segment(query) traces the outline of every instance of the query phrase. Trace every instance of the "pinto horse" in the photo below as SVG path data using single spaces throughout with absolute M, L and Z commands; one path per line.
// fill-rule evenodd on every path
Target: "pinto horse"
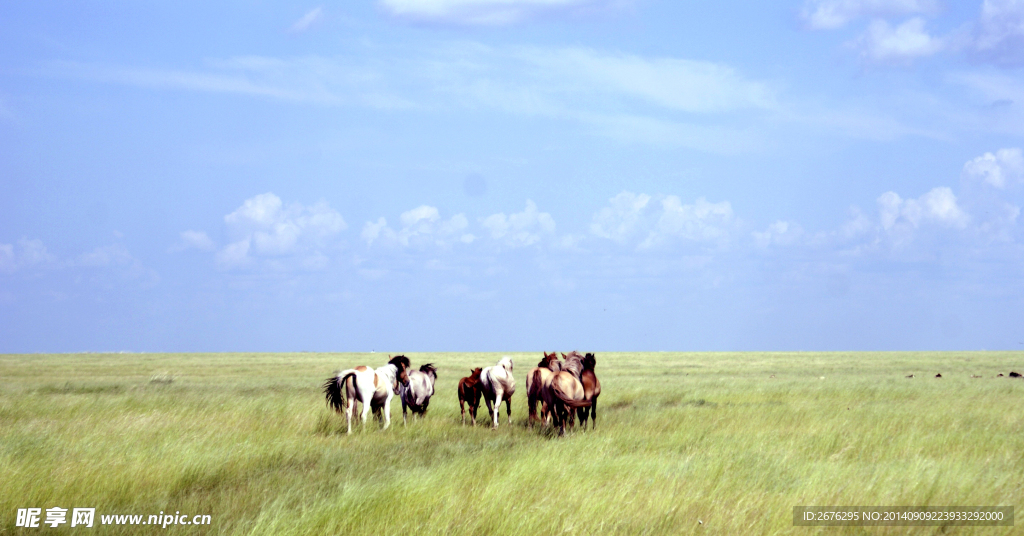
M 502 400 L 506 405 L 509 424 L 512 425 L 511 412 L 511 398 L 515 390 L 515 383 L 513 375 L 513 360 L 506 355 L 494 366 L 484 368 L 481 372 L 481 381 L 482 393 L 488 409 L 488 413 L 493 415 L 493 428 L 498 428 L 498 417 Z
M 564 435 L 567 421 L 571 427 L 574 420 L 575 409 L 590 406 L 591 402 L 586 400 L 582 383 L 580 379 L 583 368 L 582 361 L 584 357 L 574 351 L 567 355 L 563 354 L 563 370 L 555 374 L 552 379 L 549 387 L 543 390 L 544 400 L 548 407 L 555 425 L 559 427 L 559 435 Z
M 341 371 L 324 383 L 323 388 L 328 406 L 338 412 L 345 411 L 347 419 L 347 434 L 351 434 L 353 418 L 357 401 L 362 404 L 361 421 L 364 427 L 371 408 L 376 416 L 383 411 L 384 423 L 383 430 L 390 426 L 390 403 L 400 385 L 408 382 L 407 371 L 411 365 L 407 357 L 400 355 L 390 359 L 389 363 L 375 370 L 365 366 L 359 366 Z
M 533 423 L 537 421 L 546 424 L 550 421 L 549 408 L 543 399 L 543 390 L 549 387 L 551 380 L 557 372 L 561 371 L 561 364 L 555 351 L 550 354 L 545 352 L 542 360 L 538 363 L 537 367 L 533 368 L 527 376 L 526 382 L 529 414 L 528 425 L 532 427 Z M 540 403 L 540 417 L 538 418 L 536 405 Z
M 481 394 L 481 389 L 480 380 L 482 369 L 480 368 L 471 369 L 471 375 L 460 379 L 458 386 L 458 393 L 462 420 L 462 424 L 465 424 L 466 405 L 468 404 L 471 420 L 474 427 L 476 424 L 476 416 L 479 405 Z
M 420 367 L 418 371 L 408 371 L 408 381 L 399 387 L 399 392 L 403 413 L 403 424 L 407 424 L 407 408 L 414 414 L 421 417 L 426 413 L 430 399 L 434 392 L 434 386 L 437 377 L 436 368 L 433 364 L 425 364 Z
M 596 359 L 594 353 L 587 353 L 582 362 L 583 366 L 583 370 L 581 374 L 581 380 L 584 390 L 584 399 L 591 402 L 591 406 L 579 408 L 577 410 L 581 425 L 585 430 L 588 418 L 592 419 L 592 427 L 596 428 L 597 399 L 601 393 L 601 385 L 595 373 Z

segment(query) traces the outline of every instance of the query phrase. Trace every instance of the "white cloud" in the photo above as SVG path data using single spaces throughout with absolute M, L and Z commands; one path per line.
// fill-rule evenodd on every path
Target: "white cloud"
M 609 5 L 616 3 L 611 0 L 379 0 L 379 4 L 393 16 L 421 21 L 475 25 L 503 25 L 518 22 L 536 15 L 569 8 Z
M 623 192 L 609 200 L 609 206 L 601 208 L 593 217 L 590 230 L 593 235 L 623 244 L 637 242 L 637 249 L 647 249 L 675 240 L 710 243 L 721 243 L 728 239 L 734 220 L 731 205 L 728 201 L 712 203 L 701 197 L 692 204 L 683 204 L 680 198 L 674 195 L 662 196 L 659 202 L 652 203 L 653 198 L 646 194 L 635 194 L 631 192 Z
M 531 200 L 527 200 L 525 210 L 507 216 L 503 213 L 494 214 L 482 220 L 481 224 L 489 231 L 491 238 L 511 247 L 520 247 L 532 245 L 541 241 L 544 236 L 550 236 L 554 234 L 556 225 L 550 214 L 545 212 L 539 212 L 535 203 Z
M 761 248 L 767 248 L 773 245 L 786 246 L 797 244 L 804 235 L 804 231 L 800 225 L 794 222 L 779 220 L 769 225 L 763 232 L 753 232 L 752 235 L 757 246 Z
M 224 217 L 232 243 L 225 247 L 218 256 L 219 263 L 225 267 L 240 266 L 247 264 L 249 255 L 268 257 L 322 255 L 319 250 L 327 246 L 330 239 L 348 227 L 342 216 L 322 201 L 308 207 L 298 203 L 285 206 L 280 198 L 271 192 L 249 198 L 237 209 Z
M 138 264 L 138 261 L 132 256 L 124 245 L 120 244 L 110 244 L 110 245 L 98 247 L 87 253 L 79 255 L 75 260 L 74 264 L 78 266 L 103 268 L 101 267 L 130 266 Z
M 1024 179 L 1024 154 L 1020 148 L 1005 148 L 992 153 L 986 153 L 965 163 L 962 174 L 964 178 L 983 182 L 1000 189 L 1005 188 L 1009 182 L 1018 182 Z
M 932 55 L 944 49 L 944 44 L 942 40 L 928 34 L 924 27 L 925 21 L 920 18 L 913 18 L 893 28 L 887 21 L 877 19 L 872 21 L 863 35 L 854 43 L 861 51 L 862 57 L 870 61 L 882 63 L 907 63 L 915 59 Z
M 0 272 L 10 273 L 20 269 L 39 267 L 44 267 L 53 263 L 57 258 L 49 253 L 41 240 L 21 238 L 14 244 L 0 244 Z
M 940 3 L 936 0 L 807 0 L 801 15 L 812 29 L 834 29 L 839 28 L 856 19 L 867 17 L 879 17 L 935 13 L 938 9 Z
M 318 6 L 308 12 L 290 26 L 289 32 L 294 33 L 300 33 L 309 29 L 322 20 L 324 15 L 324 10 L 322 6 Z
M 1014 66 L 1024 65 L 1024 0 L 984 0 L 981 14 L 975 26 L 975 32 L 973 46 L 976 52 L 981 56 L 996 63 Z
M 464 214 L 457 214 L 444 221 L 436 207 L 422 205 L 401 214 L 399 220 L 402 226 L 397 232 L 389 227 L 384 217 L 379 218 L 377 222 L 366 222 L 360 236 L 371 247 L 375 242 L 392 245 L 411 246 L 439 245 L 448 246 L 455 242 L 472 243 L 476 237 L 466 231 L 468 227 L 468 220 Z
M 916 199 L 902 199 L 899 195 L 892 191 L 882 194 L 877 200 L 882 228 L 887 231 L 893 231 L 908 226 L 915 229 L 927 221 L 951 227 L 965 228 L 970 219 L 967 213 L 961 209 L 957 203 L 957 198 L 949 187 L 937 187 Z
M 170 251 L 175 252 L 179 252 L 191 249 L 195 249 L 208 252 L 216 250 L 216 245 L 204 231 L 188 230 L 179 234 L 179 242 L 171 247 Z

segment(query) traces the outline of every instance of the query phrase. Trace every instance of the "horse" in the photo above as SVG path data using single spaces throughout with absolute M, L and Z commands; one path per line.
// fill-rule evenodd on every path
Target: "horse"
M 399 387 L 399 396 L 402 403 L 403 417 L 403 424 L 407 424 L 407 408 L 415 415 L 422 417 L 426 413 L 430 399 L 434 392 L 434 386 L 437 377 L 435 365 L 428 363 L 420 367 L 418 371 L 409 371 L 408 376 L 408 381 Z
M 471 375 L 460 379 L 458 386 L 458 392 L 462 421 L 463 426 L 465 423 L 466 404 L 468 403 L 471 420 L 474 427 L 476 424 L 476 415 L 481 395 L 481 389 L 480 380 L 482 369 L 480 368 L 471 369 Z
M 495 430 L 498 426 L 498 418 L 501 402 L 505 401 L 509 424 L 512 425 L 511 412 L 511 398 L 515 390 L 515 383 L 513 375 L 513 360 L 506 355 L 494 366 L 484 368 L 481 372 L 480 381 L 483 396 L 488 408 L 488 413 L 493 415 L 493 427 Z
M 544 399 L 552 416 L 555 426 L 559 426 L 559 435 L 564 435 L 567 421 L 572 427 L 576 408 L 590 406 L 591 402 L 585 399 L 584 389 L 580 379 L 583 368 L 582 362 L 583 356 L 574 351 L 567 355 L 562 353 L 564 360 L 562 366 L 563 370 L 554 375 L 548 388 L 543 389 Z
M 583 370 L 581 374 L 581 380 L 584 390 L 584 399 L 591 402 L 591 406 L 577 409 L 581 425 L 585 431 L 588 417 L 592 420 L 592 427 L 596 429 L 596 417 L 597 399 L 601 393 L 601 385 L 595 373 L 596 359 L 593 353 L 587 353 L 582 362 L 583 366 Z
M 558 359 L 557 353 L 553 352 L 548 355 L 545 351 L 544 358 L 530 372 L 527 376 L 526 382 L 529 414 L 528 425 L 532 426 L 536 420 L 546 424 L 550 419 L 548 406 L 543 402 L 543 390 L 549 386 L 554 374 L 561 370 L 561 363 Z M 536 408 L 538 402 L 541 406 L 540 417 L 538 418 Z
M 373 409 L 375 416 L 382 412 L 385 421 L 383 429 L 387 429 L 390 424 L 390 403 L 400 385 L 408 382 L 407 370 L 411 367 L 409 359 L 402 354 L 389 359 L 388 364 L 374 370 L 366 366 L 359 366 L 341 371 L 323 384 L 327 405 L 339 413 L 344 409 L 347 417 L 347 434 L 351 434 L 352 429 L 351 422 L 354 415 L 357 401 L 362 404 L 361 421 L 364 427 L 370 410 Z

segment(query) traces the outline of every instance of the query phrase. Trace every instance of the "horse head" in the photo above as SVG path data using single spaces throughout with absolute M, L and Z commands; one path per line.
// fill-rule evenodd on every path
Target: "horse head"
M 497 364 L 502 367 L 510 374 L 513 370 L 514 364 L 510 356 L 504 356 Z
M 407 372 L 410 367 L 411 369 L 411 362 L 405 355 L 399 355 L 390 359 L 388 363 L 396 367 L 396 379 L 395 377 L 396 384 L 395 388 L 397 391 L 397 384 L 407 384 L 409 380 Z
M 594 353 L 587 353 L 583 360 L 583 365 L 585 369 L 593 370 L 596 365 L 596 359 Z
M 428 363 L 421 366 L 419 370 L 432 378 L 432 382 L 436 380 L 437 377 L 436 368 L 432 363 Z

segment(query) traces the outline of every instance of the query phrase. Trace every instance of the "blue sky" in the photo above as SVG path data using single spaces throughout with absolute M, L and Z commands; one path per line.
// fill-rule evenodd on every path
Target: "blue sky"
M 185 2 L 161 5 L 144 2 L 21 2 L 0 6 L 0 352 L 131 351 L 869 350 L 1024 349 L 1019 312 L 1024 301 L 1024 154 L 1024 1 L 850 0 L 675 2 L 652 0 L 373 0 L 298 4 L 291 2 Z

